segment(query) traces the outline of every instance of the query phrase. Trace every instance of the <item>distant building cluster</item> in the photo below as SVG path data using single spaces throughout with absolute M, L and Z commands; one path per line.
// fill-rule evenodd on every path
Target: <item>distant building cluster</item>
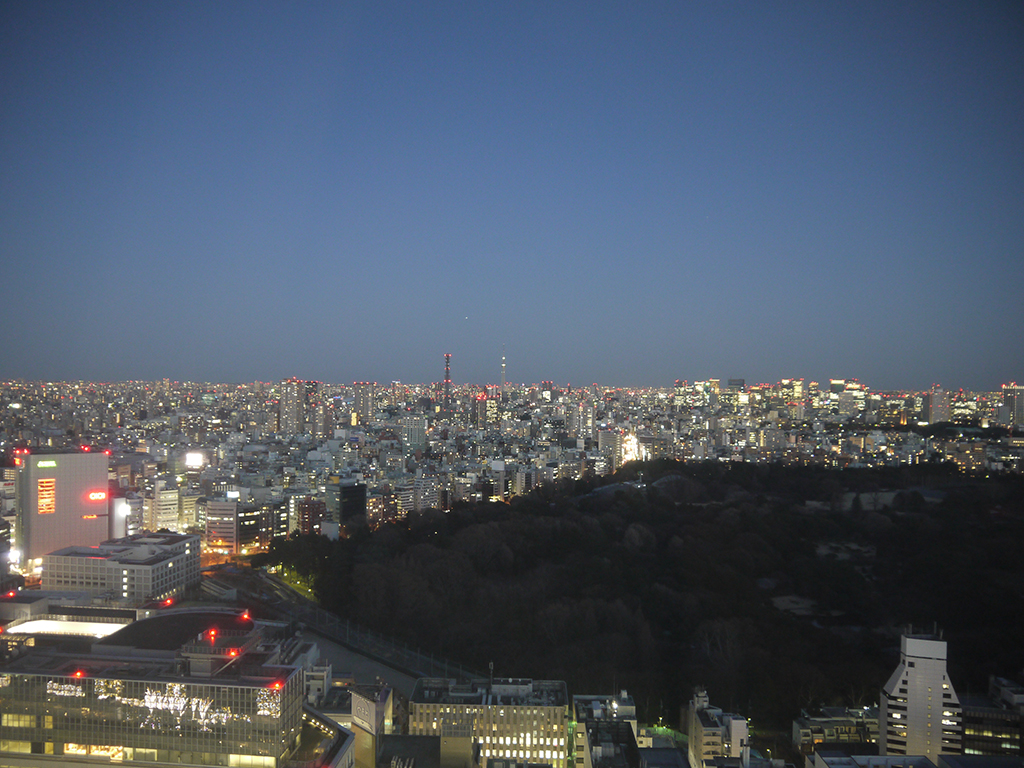
M 608 474 L 630 460 L 666 458 L 688 461 L 772 462 L 833 467 L 892 466 L 930 461 L 956 462 L 965 472 L 1022 471 L 1024 459 L 1024 386 L 1007 383 L 999 392 L 973 393 L 933 388 L 925 392 L 875 392 L 856 380 L 834 379 L 823 385 L 798 379 L 749 386 L 743 379 L 682 381 L 661 389 L 570 388 L 552 384 L 483 386 L 453 384 L 450 355 L 445 358 L 444 380 L 427 386 L 362 381 L 340 386 L 291 378 L 275 384 L 219 385 L 178 382 L 67 383 L 5 382 L 0 389 L 0 547 L 10 549 L 6 565 L 23 573 L 41 575 L 44 556 L 71 546 L 93 547 L 112 539 L 157 532 L 197 535 L 207 562 L 265 550 L 273 538 L 298 533 L 339 537 L 359 526 L 375 527 L 425 509 L 449 509 L 460 501 L 506 500 L 543 484 Z M 875 498 L 850 500 L 861 505 L 882 503 L 883 491 Z

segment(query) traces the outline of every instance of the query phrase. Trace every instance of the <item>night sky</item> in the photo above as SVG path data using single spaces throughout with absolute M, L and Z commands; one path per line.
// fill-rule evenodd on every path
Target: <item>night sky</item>
M 1024 3 L 872 2 L 330 2 L 5 2 L 0 10 L 0 379 L 156 379 L 234 382 L 282 379 L 439 381 L 449 351 L 454 382 L 498 383 L 503 348 L 511 382 L 668 386 L 676 378 L 742 377 L 751 382 L 855 376 L 873 389 L 944 387 L 985 390 L 1024 376 Z

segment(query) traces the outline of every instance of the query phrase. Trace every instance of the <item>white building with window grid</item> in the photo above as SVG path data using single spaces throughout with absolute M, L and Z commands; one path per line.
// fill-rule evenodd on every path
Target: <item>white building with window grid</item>
M 105 542 L 97 546 L 74 546 L 61 549 L 44 556 L 42 568 L 42 590 L 83 591 L 132 604 L 171 597 L 200 581 L 200 537 L 196 535 L 166 534 L 154 533 L 137 535 Z
M 418 681 L 409 702 L 409 734 L 471 739 L 480 749 L 481 762 L 497 758 L 511 759 L 521 763 L 542 763 L 557 768 L 567 768 L 569 708 L 566 684 L 561 681 L 537 681 L 526 679 L 481 679 L 464 682 L 440 678 L 423 678 Z
M 923 755 L 933 760 L 940 754 L 961 754 L 962 736 L 960 703 L 947 674 L 946 665 L 946 642 L 932 635 L 902 635 L 901 640 L 901 658 L 900 663 L 881 691 L 879 723 L 880 727 L 879 746 L 881 755 Z

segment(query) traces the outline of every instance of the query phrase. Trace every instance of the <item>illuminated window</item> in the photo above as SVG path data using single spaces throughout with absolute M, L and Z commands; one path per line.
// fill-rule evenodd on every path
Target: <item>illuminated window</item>
M 37 512 L 41 515 L 55 513 L 55 478 L 46 478 L 44 479 L 39 479 L 37 485 Z

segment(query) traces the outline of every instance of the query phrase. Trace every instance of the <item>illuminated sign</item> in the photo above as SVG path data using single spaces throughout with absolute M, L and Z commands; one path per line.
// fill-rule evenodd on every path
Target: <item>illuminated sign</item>
M 107 497 L 107 493 L 104 491 L 93 491 L 88 494 L 88 500 L 94 501 L 105 500 Z
M 56 467 L 58 463 L 54 460 L 41 460 L 37 462 L 37 467 Z
M 51 514 L 55 514 L 55 479 L 51 478 L 38 479 L 37 486 L 37 513 L 40 515 Z
M 82 519 L 88 520 L 97 519 L 98 519 L 98 515 L 94 514 L 90 514 L 92 515 L 82 515 Z

